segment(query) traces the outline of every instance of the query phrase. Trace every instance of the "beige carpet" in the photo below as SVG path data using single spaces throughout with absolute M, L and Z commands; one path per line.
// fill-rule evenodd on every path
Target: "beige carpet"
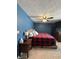
M 58 43 L 57 44 L 58 48 L 56 49 L 43 48 L 32 48 L 32 50 L 30 50 L 29 57 L 28 59 L 61 59 L 61 43 L 56 42 Z

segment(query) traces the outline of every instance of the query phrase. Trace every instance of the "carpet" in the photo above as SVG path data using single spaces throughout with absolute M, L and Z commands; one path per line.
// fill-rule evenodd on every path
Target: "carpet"
M 61 59 L 61 43 L 57 42 L 57 47 L 59 48 L 55 49 L 43 48 L 32 48 L 32 50 L 30 50 L 29 57 L 28 59 Z

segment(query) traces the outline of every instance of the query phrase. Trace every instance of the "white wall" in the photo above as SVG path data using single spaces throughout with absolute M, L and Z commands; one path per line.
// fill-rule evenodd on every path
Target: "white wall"
M 53 16 L 55 20 L 57 19 L 61 19 L 61 9 L 56 10 L 54 13 L 53 11 Z

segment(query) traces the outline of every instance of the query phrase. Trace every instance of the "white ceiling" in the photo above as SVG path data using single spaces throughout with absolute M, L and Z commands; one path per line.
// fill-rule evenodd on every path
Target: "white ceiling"
M 43 15 L 52 16 L 57 19 L 60 19 L 61 17 L 61 0 L 19 0 L 17 1 L 18 3 L 25 12 L 30 16 L 39 16 Z

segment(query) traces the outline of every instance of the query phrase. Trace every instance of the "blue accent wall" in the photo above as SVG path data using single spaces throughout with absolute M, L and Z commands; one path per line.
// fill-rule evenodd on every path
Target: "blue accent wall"
M 39 32 L 44 32 L 48 33 L 52 35 L 54 35 L 56 31 L 56 25 L 53 23 L 54 24 L 50 23 L 34 23 L 34 29 Z
M 55 36 L 57 30 L 61 29 L 61 21 L 59 20 L 60 21 L 56 21 L 49 23 L 36 23 L 35 21 L 34 25 L 34 29 L 39 32 L 45 32 L 50 34 L 54 36 Z
M 17 39 L 23 38 L 23 32 L 27 31 L 28 29 L 33 28 L 33 21 L 31 19 L 20 6 L 17 4 L 17 30 L 21 31 L 20 32 L 20 33 L 17 37 Z

